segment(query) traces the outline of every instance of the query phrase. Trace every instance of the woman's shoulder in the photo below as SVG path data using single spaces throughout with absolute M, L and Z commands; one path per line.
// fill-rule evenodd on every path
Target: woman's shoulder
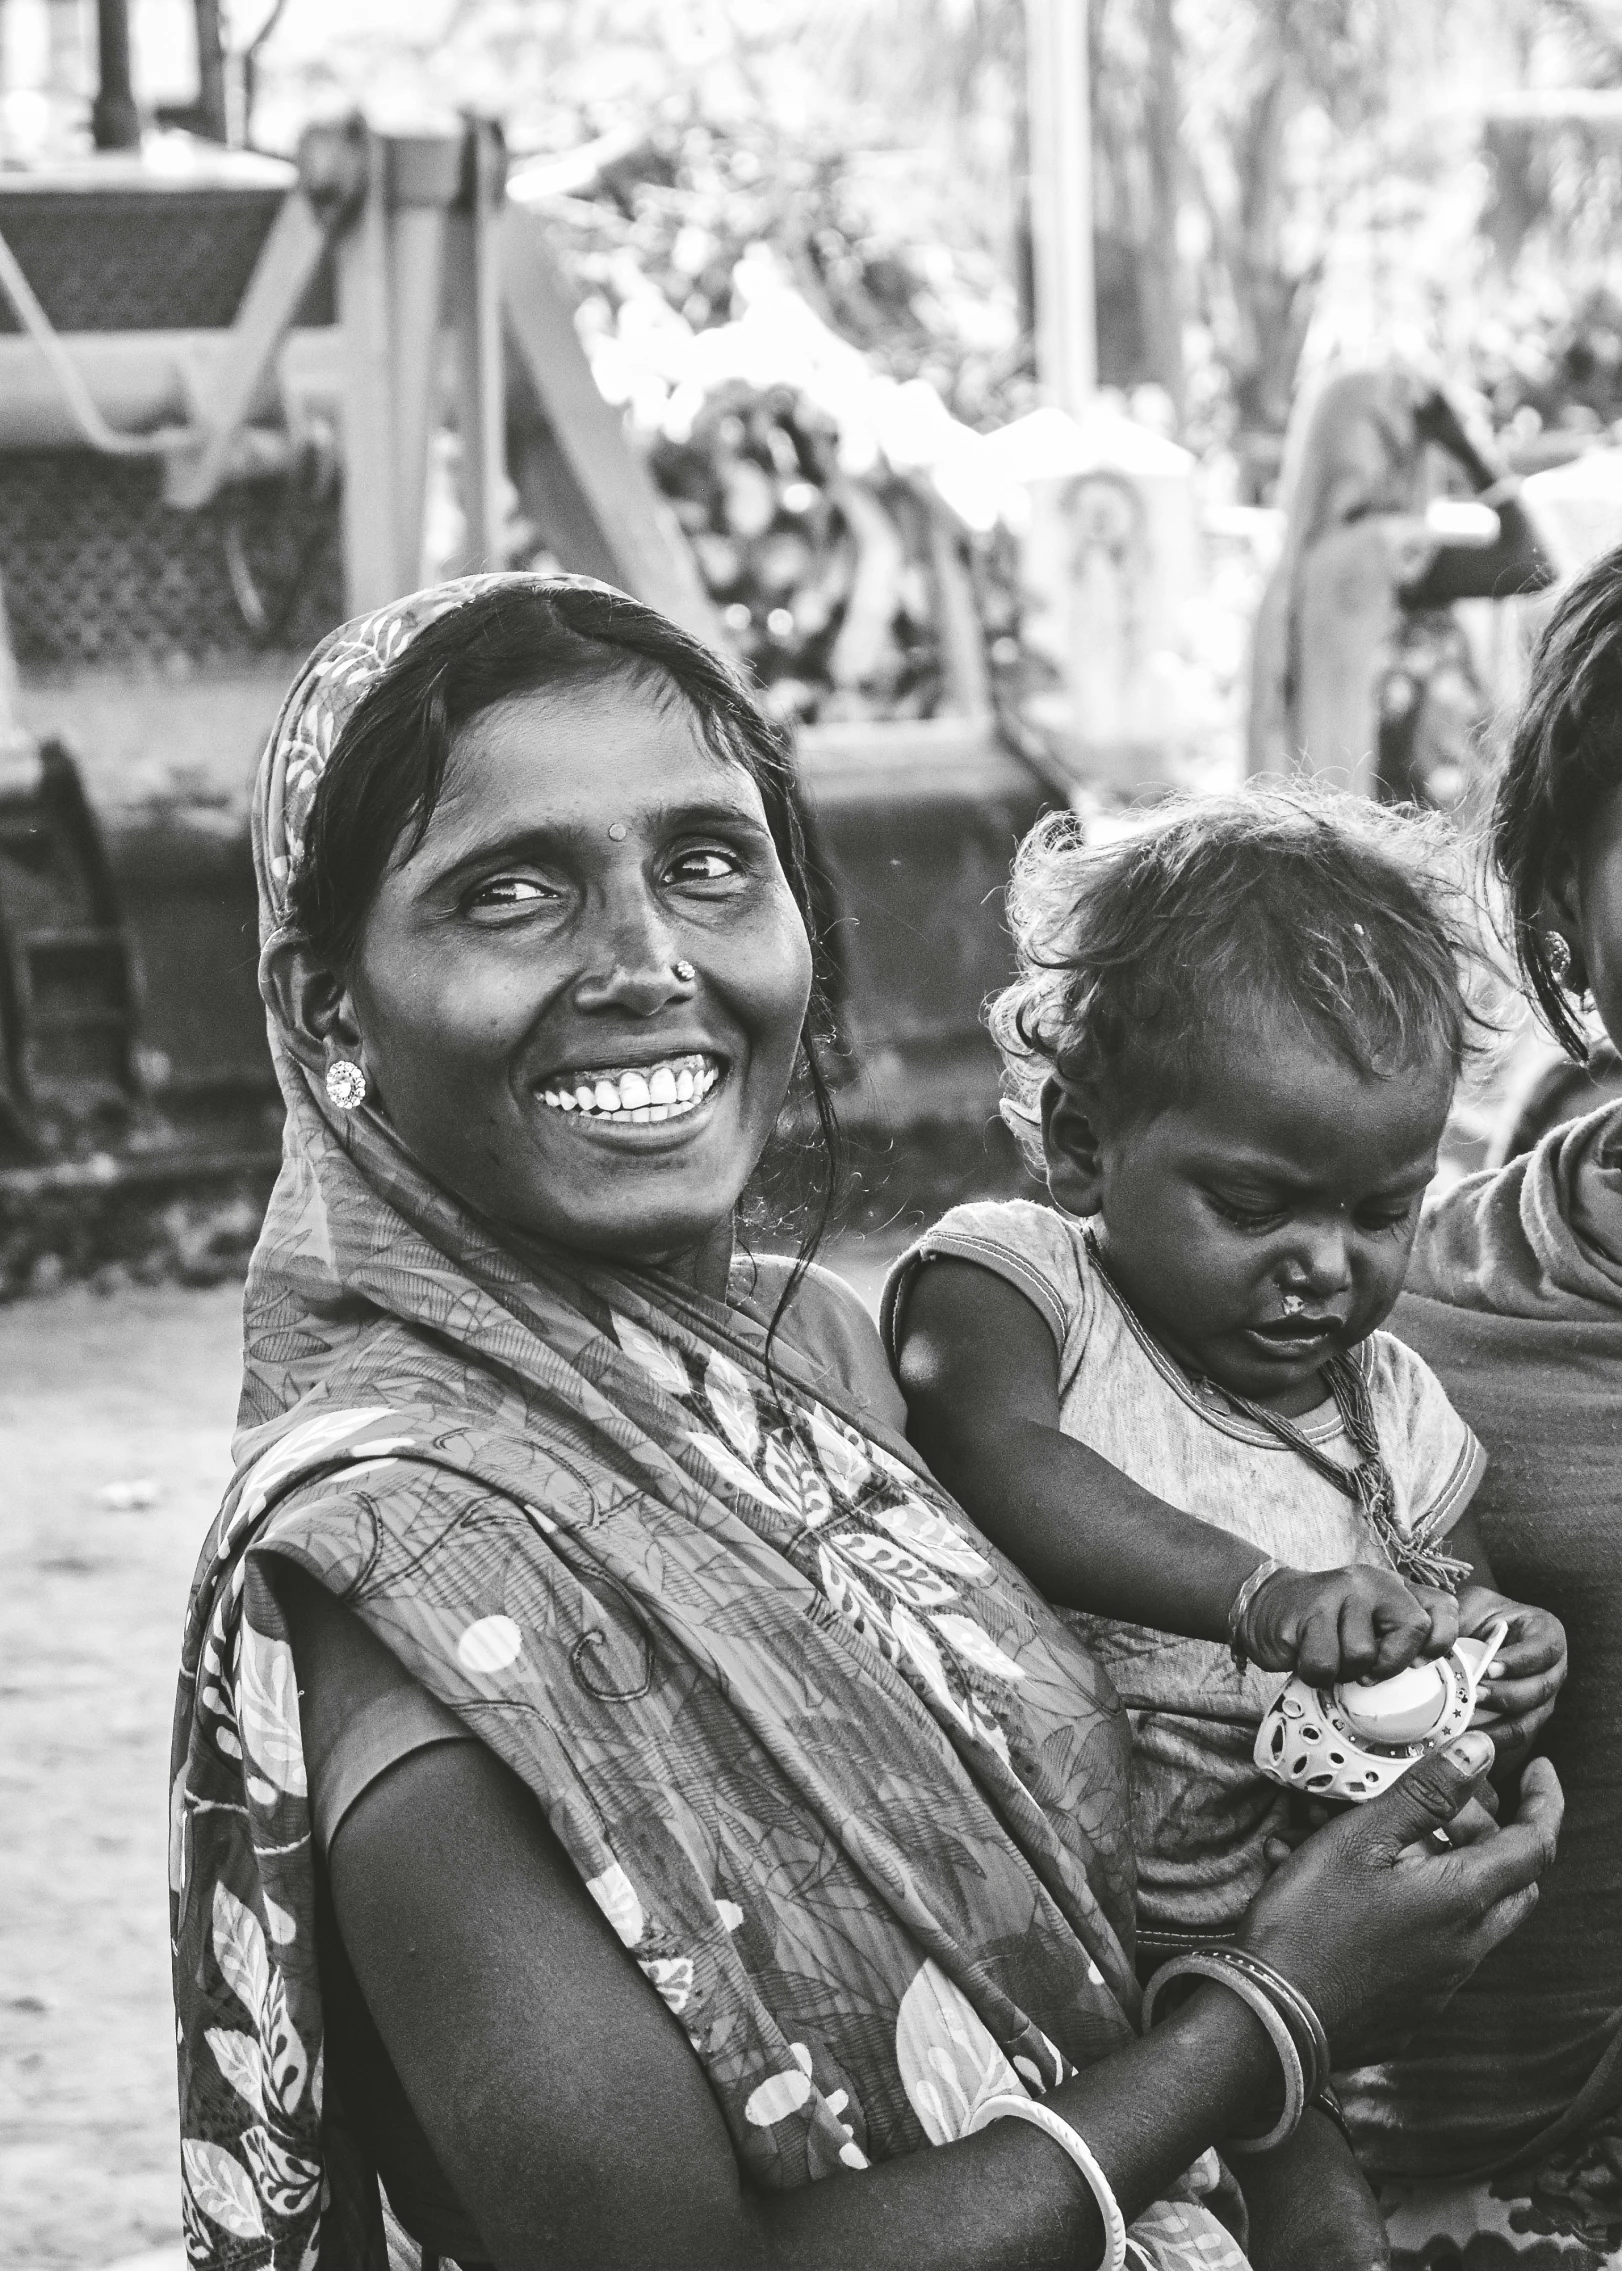
M 833 1268 L 814 1262 L 800 1267 L 791 1257 L 765 1254 L 748 1257 L 750 1306 L 770 1319 L 787 1291 L 789 1297 L 780 1325 L 784 1339 L 818 1371 L 832 1378 L 868 1417 L 904 1434 L 905 1408 L 887 1363 L 875 1320 L 857 1290 Z

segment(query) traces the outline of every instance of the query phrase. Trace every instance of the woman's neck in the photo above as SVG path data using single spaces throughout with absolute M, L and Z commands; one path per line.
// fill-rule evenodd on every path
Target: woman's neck
M 734 1225 L 730 1214 L 696 1247 L 674 1254 L 650 1257 L 650 1261 L 665 1274 L 705 1298 L 724 1303 L 728 1293 L 735 1242 Z

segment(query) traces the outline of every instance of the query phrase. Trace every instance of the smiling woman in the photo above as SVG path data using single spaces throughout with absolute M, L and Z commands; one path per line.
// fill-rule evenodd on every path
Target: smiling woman
M 187 2247 L 198 2271 L 382 2271 L 386 2260 L 525 2270 L 1014 2270 L 1128 2260 L 1179 2271 L 1242 2265 L 1214 2140 L 1271 2119 L 1269 2076 L 1299 2099 L 1303 2056 L 1237 1992 L 1206 1984 L 1139 2044 L 1121 1714 L 1094 1660 L 935 1484 L 904 1439 L 902 1403 L 861 1305 L 826 1272 L 735 1251 L 734 1211 L 798 1081 L 822 1111 L 811 887 L 791 764 L 729 667 L 623 595 L 577 580 L 497 576 L 419 594 L 332 635 L 294 685 L 260 771 L 255 818 L 265 994 L 287 1110 L 286 1160 L 249 1278 L 238 1472 L 199 1563 L 185 1634 L 173 1773 L 171 1871 Z M 1395 1862 L 1405 1843 L 1462 1806 L 1481 1761 L 1466 1749 L 1302 1848 L 1246 1920 L 1257 1972 L 1355 2051 L 1417 1990 L 1458 1978 L 1520 1915 L 1552 1844 L 1559 1801 L 1533 1777 L 1521 1821 L 1467 1852 Z
M 545 1238 L 653 1259 L 684 1255 L 720 1291 L 731 1259 L 732 1170 L 747 1178 L 772 1132 L 797 1062 L 825 1123 L 830 1115 L 815 1048 L 826 1010 L 814 994 L 805 831 L 781 745 L 711 657 L 649 615 L 610 646 L 575 626 L 603 616 L 604 600 L 581 592 L 571 610 L 505 589 L 432 622 L 358 705 L 310 809 L 308 853 L 288 893 L 292 926 L 273 943 L 266 969 L 290 1038 L 311 1063 L 355 1062 L 402 1140 L 485 1213 Z

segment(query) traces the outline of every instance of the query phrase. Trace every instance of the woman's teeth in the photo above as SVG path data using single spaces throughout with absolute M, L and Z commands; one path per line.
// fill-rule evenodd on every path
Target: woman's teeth
M 667 1059 L 642 1068 L 572 1074 L 568 1086 L 543 1090 L 542 1101 L 550 1107 L 606 1120 L 645 1123 L 681 1118 L 696 1108 L 719 1080 L 722 1071 L 716 1060 L 696 1055 Z

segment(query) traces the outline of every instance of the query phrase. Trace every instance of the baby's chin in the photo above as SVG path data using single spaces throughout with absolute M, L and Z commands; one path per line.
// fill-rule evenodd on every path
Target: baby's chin
M 1340 1345 L 1340 1336 L 1333 1332 L 1283 1334 L 1261 1327 L 1237 1326 L 1211 1338 L 1194 1353 L 1194 1368 L 1223 1388 L 1259 1401 L 1299 1388 L 1304 1382 L 1317 1380 L 1323 1366 Z

